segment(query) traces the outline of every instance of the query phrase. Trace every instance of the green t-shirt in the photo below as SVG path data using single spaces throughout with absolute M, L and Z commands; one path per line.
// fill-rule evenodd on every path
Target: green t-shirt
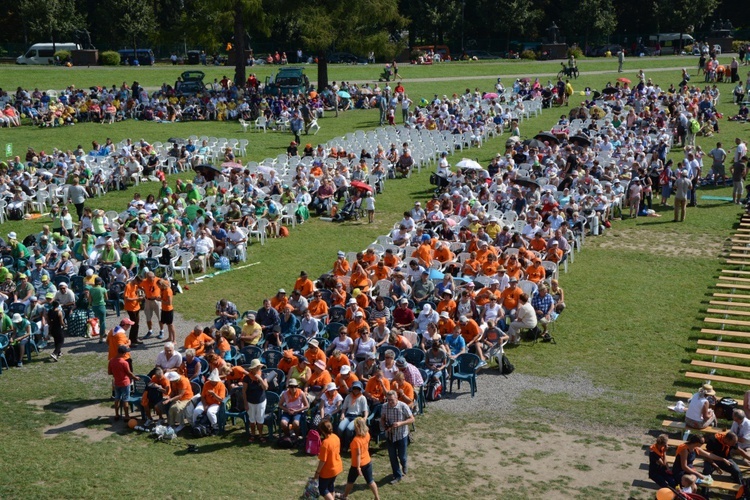
M 105 305 L 105 300 L 106 288 L 93 286 L 88 288 L 91 300 L 91 306 L 100 306 Z
M 124 265 L 123 266 L 129 270 L 133 268 L 134 264 L 136 264 L 138 259 L 135 253 L 131 251 L 126 251 L 128 252 L 123 252 L 120 258 L 120 262 Z
M 6 333 L 13 329 L 13 324 L 11 319 L 7 314 L 3 314 L 2 319 L 1 321 L 0 319 L 0 333 Z

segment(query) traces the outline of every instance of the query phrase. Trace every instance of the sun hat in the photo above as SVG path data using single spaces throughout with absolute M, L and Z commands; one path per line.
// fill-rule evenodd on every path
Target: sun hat
M 357 302 L 355 298 L 350 298 L 348 302 L 346 303 L 349 305 L 353 304 L 357 304 Z
M 351 368 L 349 365 L 345 365 L 340 368 L 340 374 L 343 375 L 347 375 L 351 372 Z
M 325 386 L 324 391 L 327 392 L 332 390 L 336 390 L 336 385 L 334 382 L 330 382 Z
M 174 382 L 180 379 L 180 375 L 177 372 L 171 371 L 166 374 L 166 378 L 171 382 Z
M 362 385 L 360 381 L 357 381 L 353 383 L 351 387 L 351 390 L 358 389 L 356 390 L 362 391 L 363 389 Z
M 445 319 L 449 319 L 450 317 L 450 315 L 448 311 L 444 311 L 440 313 L 440 317 Z
M 213 382 L 220 382 L 221 380 L 218 371 L 218 369 L 213 369 L 210 373 L 208 379 L 208 381 Z M 258 361 L 256 360 L 258 359 L 254 360 L 253 361 Z M 252 361 L 251 363 L 252 366 Z
M 299 387 L 299 383 L 298 382 L 295 378 L 291 378 L 288 383 L 288 386 L 291 387 Z
M 358 311 L 353 315 L 356 317 L 363 317 L 364 315 L 362 311 Z
M 251 361 L 248 368 L 250 370 L 257 369 L 255 368 L 261 367 L 265 368 L 265 365 L 262 364 L 260 360 L 256 358 Z
M 405 367 L 407 366 L 407 362 L 404 357 L 399 357 L 396 361 L 396 366 L 401 367 Z
M 716 393 L 711 384 L 703 384 L 702 388 L 701 389 L 704 395 L 708 395 L 711 396 L 716 394 Z M 15 321 L 15 314 L 14 316 L 14 323 Z
M 326 369 L 326 365 L 324 361 L 319 359 L 314 363 L 314 367 L 315 367 L 323 371 Z
M 319 343 L 317 339 L 311 339 L 310 341 L 309 339 L 308 345 L 312 347 L 316 347 L 316 349 L 319 345 Z

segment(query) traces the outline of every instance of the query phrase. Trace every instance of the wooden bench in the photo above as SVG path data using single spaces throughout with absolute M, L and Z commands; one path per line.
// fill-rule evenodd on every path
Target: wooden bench
M 730 252 L 730 253 L 726 255 L 726 257 L 733 258 L 745 258 L 750 257 L 750 254 L 744 253 L 736 253 Z M 745 248 L 740 248 L 740 250 L 748 250 Z
M 715 350 L 707 349 L 699 349 L 695 350 L 697 354 L 711 356 L 724 357 L 738 359 L 750 360 L 750 354 Z
M 710 305 L 729 306 L 736 307 L 743 307 L 750 308 L 750 303 L 742 302 L 719 301 L 712 301 L 714 300 L 710 301 L 709 302 Z
M 703 333 L 714 335 L 727 336 L 731 337 L 750 338 L 750 332 L 743 332 L 731 330 L 707 329 L 701 329 L 700 332 Z
M 737 349 L 750 349 L 750 343 L 743 343 L 729 342 L 700 339 L 696 342 L 700 345 L 716 347 L 721 347 Z
M 738 320 L 718 318 L 710 318 L 706 317 L 708 318 L 704 318 L 704 322 L 718 324 L 725 324 L 737 326 L 750 326 L 750 321 Z
M 722 269 L 721 272 L 724 273 L 731 274 L 746 275 L 750 275 L 750 271 L 738 270 L 732 270 Z
M 745 290 L 750 290 L 750 285 L 746 285 L 730 283 L 718 283 L 717 282 L 716 287 L 721 288 L 727 288 Z M 750 261 L 746 264 L 750 265 Z
M 714 381 L 747 386 L 750 386 L 750 379 L 743 379 L 734 377 L 724 376 L 713 374 L 693 372 L 686 372 L 685 376 L 689 378 Z
M 746 282 L 744 283 L 750 282 L 750 278 L 746 278 L 734 276 L 719 276 L 718 280 L 729 281 Z
M 750 373 L 750 366 L 735 365 L 728 363 L 721 363 L 708 361 L 698 360 L 692 360 L 690 365 L 714 369 L 734 371 L 744 373 Z M 748 380 L 748 385 L 750 385 L 750 380 Z
M 706 313 L 713 314 L 733 315 L 740 316 L 750 316 L 750 312 L 746 311 L 738 311 L 726 309 L 716 309 L 708 308 Z
M 712 294 L 713 297 L 721 298 L 742 299 L 750 299 L 750 295 L 748 294 L 735 294 L 721 293 L 717 292 Z
M 687 427 L 684 421 L 672 420 L 664 420 L 662 423 L 662 427 L 664 427 L 682 430 L 688 430 L 705 433 L 713 434 L 721 432 L 724 432 L 728 429 L 724 429 L 717 427 L 709 427 L 702 429 L 695 429 Z
M 744 261 L 733 259 L 728 259 L 725 263 L 732 265 L 737 265 L 746 266 L 750 265 L 750 261 Z

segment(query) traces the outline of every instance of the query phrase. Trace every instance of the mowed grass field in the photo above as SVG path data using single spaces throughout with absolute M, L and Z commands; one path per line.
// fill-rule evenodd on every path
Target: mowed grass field
M 665 396 L 697 386 L 681 376 L 693 355 L 710 288 L 716 283 L 723 243 L 736 223 L 740 208 L 727 202 L 700 200 L 700 195 L 731 196 L 728 188 L 699 190 L 699 207 L 689 209 L 685 224 L 671 224 L 671 211 L 658 211 L 662 217 L 619 221 L 604 236 L 586 239 L 584 250 L 560 279 L 568 307 L 554 328 L 557 345 L 523 346 L 508 352 L 519 376 L 533 375 L 592 387 L 588 398 L 539 388 L 527 390 L 516 399 L 513 415 L 491 414 L 453 416 L 440 411 L 440 403 L 430 405 L 427 415 L 418 419 L 419 439 L 414 451 L 414 481 L 383 490 L 383 497 L 439 498 L 447 492 L 484 498 L 496 497 L 499 491 L 521 491 L 518 481 L 535 482 L 534 474 L 519 472 L 523 478 L 512 482 L 504 477 L 483 478 L 471 465 L 471 455 L 456 463 L 431 460 L 443 453 L 441 436 L 463 433 L 480 443 L 489 437 L 471 431 L 480 421 L 512 430 L 531 429 L 540 421 L 595 437 L 601 433 L 638 439 L 667 413 Z M 112 432 L 100 441 L 64 432 L 51 439 L 40 437 L 45 426 L 59 426 L 74 408 L 109 403 L 105 359 L 83 343 L 62 363 L 49 363 L 45 352 L 22 370 L 12 369 L 0 375 L 0 423 L 4 431 L 0 468 L 0 498 L 73 497 L 95 498 L 116 495 L 142 495 L 145 490 L 157 497 L 226 497 L 247 492 L 258 498 L 295 498 L 314 468 L 314 459 L 281 450 L 245 446 L 239 429 L 221 437 L 200 440 L 201 455 L 186 455 L 183 440 L 173 446 L 153 444 L 141 436 L 120 432 L 102 418 L 85 419 L 82 426 L 93 434 Z M 212 320 L 214 303 L 222 296 L 231 299 L 242 310 L 256 308 L 279 287 L 290 287 L 302 268 L 315 277 L 329 269 L 337 250 L 357 251 L 387 232 L 414 200 L 430 198 L 429 173 L 424 170 L 407 180 L 389 181 L 376 206 L 376 223 L 331 224 L 314 219 L 292 231 L 290 238 L 250 246 L 247 261 L 260 264 L 196 284 L 175 299 L 178 313 L 203 324 Z M 19 153 L 29 144 L 37 148 L 67 148 L 108 137 L 165 141 L 170 136 L 206 135 L 250 138 L 249 159 L 258 160 L 281 153 L 292 137 L 285 133 L 242 133 L 237 123 L 163 124 L 128 122 L 109 127 L 90 124 L 53 130 L 21 129 L 0 131 L 0 142 L 12 142 Z M 464 91 L 466 87 L 489 91 L 498 75 L 523 72 L 530 76 L 554 72 L 556 63 L 520 63 L 447 65 L 453 76 L 477 75 L 487 79 L 410 83 L 408 75 L 404 83 L 411 98 Z M 310 142 L 322 142 L 353 130 L 377 127 L 375 111 L 354 111 L 321 120 L 322 129 Z M 679 69 L 694 59 L 664 58 L 630 61 L 625 75 L 634 80 L 640 66 L 664 88 L 679 80 Z M 575 89 L 600 88 L 618 76 L 614 61 L 580 61 L 583 72 L 595 67 L 615 72 L 585 76 L 574 82 Z M 735 136 L 747 137 L 747 125 L 721 121 L 721 135 L 697 140 L 708 151 L 719 138 L 729 148 Z M 484 163 L 502 149 L 507 135 L 450 158 L 453 164 L 465 155 Z M 563 110 L 555 108 L 520 125 L 525 138 L 552 126 Z M 90 201 L 92 206 L 120 210 L 132 196 L 132 189 Z M 33 86 L 39 72 L 64 69 L 14 70 L 0 73 L 0 79 L 15 73 L 17 85 Z M 3 224 L 2 233 L 15 230 L 23 234 L 38 230 L 42 220 Z M 631 491 L 624 484 L 607 485 L 604 498 L 622 498 Z M 732 113 L 730 84 L 722 84 L 722 113 Z M 376 452 L 377 478 L 387 474 L 387 453 Z M 633 479 L 643 479 L 646 473 L 631 463 Z M 648 71 L 651 61 L 673 70 Z M 147 182 L 137 189 L 143 194 L 157 190 Z M 462 477 L 460 481 L 430 481 L 431 477 Z M 738 389 L 717 384 L 718 389 L 738 396 Z M 151 365 L 136 363 L 136 372 L 147 372 Z M 351 68 L 352 76 L 340 78 L 355 80 L 361 67 Z M 682 150 L 674 150 L 671 157 L 681 159 Z M 171 481 L 173 475 L 190 479 Z M 521 492 L 507 497 L 525 498 Z M 566 490 L 565 497 L 578 495 Z

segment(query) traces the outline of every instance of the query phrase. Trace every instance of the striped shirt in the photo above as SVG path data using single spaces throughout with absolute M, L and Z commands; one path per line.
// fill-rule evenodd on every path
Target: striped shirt
M 392 425 L 393 423 L 403 421 L 412 417 L 412 413 L 409 406 L 399 400 L 396 405 L 392 407 L 387 403 L 382 406 L 381 414 L 384 418 L 387 427 Z M 394 428 L 392 427 L 386 431 L 389 440 L 393 442 L 401 440 L 407 437 L 409 433 L 409 426 L 404 425 Z

